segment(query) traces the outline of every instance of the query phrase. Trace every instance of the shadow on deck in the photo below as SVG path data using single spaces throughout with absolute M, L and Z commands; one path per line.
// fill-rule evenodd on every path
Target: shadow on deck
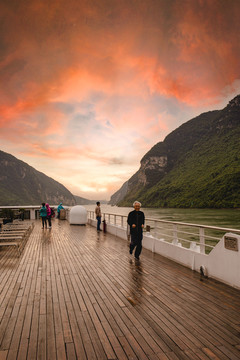
M 13 248 L 0 250 L 0 359 L 91 359 L 222 359 L 240 359 L 240 291 L 210 279 L 201 281 L 198 274 L 159 255 L 143 250 L 140 263 L 129 255 L 127 242 L 104 233 L 97 233 L 95 228 L 88 226 L 70 226 L 68 222 L 55 220 L 52 229 L 42 230 L 38 221 L 19 259 Z

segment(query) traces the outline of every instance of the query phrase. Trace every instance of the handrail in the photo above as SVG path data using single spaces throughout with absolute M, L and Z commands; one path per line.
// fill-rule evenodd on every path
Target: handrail
M 171 221 L 158 219 L 152 218 L 145 218 L 145 220 L 156 221 L 162 222 L 165 223 L 169 223 L 179 225 L 194 227 L 202 227 L 208 229 L 217 230 L 221 231 L 232 232 L 232 231 L 236 232 L 240 234 L 240 229 L 236 229 L 220 227 L 205 225 L 201 224 L 197 224 L 187 223 Z
M 207 225 L 182 222 L 173 221 L 165 220 L 154 218 L 145 218 L 145 222 L 154 222 L 154 227 L 152 228 L 154 232 L 154 237 L 158 239 L 162 238 L 164 236 L 172 239 L 172 243 L 177 244 L 184 242 L 186 242 L 190 244 L 194 242 L 195 244 L 199 246 L 201 253 L 205 253 L 207 247 L 207 253 L 211 251 L 208 250 L 211 249 L 221 240 L 215 236 L 209 235 L 205 234 L 205 230 L 214 232 L 214 235 L 216 231 L 221 232 L 233 232 L 240 235 L 240 230 L 231 228 L 211 226 Z M 115 226 L 117 225 L 117 219 L 120 218 L 120 222 L 118 226 L 124 228 L 128 228 L 122 224 L 125 222 L 123 220 L 129 216 L 126 215 L 110 213 L 103 213 L 103 218 L 107 220 L 108 218 L 108 223 Z M 193 233 L 179 229 L 180 226 L 196 228 L 198 229 L 198 233 Z M 157 224 L 159 223 L 169 225 L 172 227 L 158 227 Z M 184 234 L 190 237 L 190 239 L 184 239 L 178 235 L 183 235 Z M 94 217 L 94 211 L 88 211 L 90 218 Z M 171 235 L 166 233 L 166 231 L 171 232 Z M 113 217 L 113 221 L 111 223 L 111 217 Z M 198 238 L 198 241 L 195 239 Z
M 189 223 L 172 221 L 159 219 L 155 218 L 145 218 L 145 221 L 155 221 L 163 223 L 173 224 L 185 226 L 196 227 L 202 227 L 207 229 L 223 231 L 230 232 L 236 232 L 240 234 L 240 229 L 236 229 L 221 227 L 212 226 L 208 225 L 200 224 Z M 121 217 L 125 218 L 129 217 L 127 215 L 110 213 L 103 213 L 104 217 L 106 215 Z M 93 213 L 94 215 L 94 211 L 88 210 L 88 213 Z

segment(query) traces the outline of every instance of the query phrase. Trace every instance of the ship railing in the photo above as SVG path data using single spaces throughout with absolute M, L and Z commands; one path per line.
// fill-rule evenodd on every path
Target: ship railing
M 144 234 L 151 237 L 171 243 L 178 246 L 194 250 L 201 253 L 209 254 L 211 251 L 221 239 L 225 233 L 234 233 L 240 235 L 240 229 L 235 229 L 222 227 L 210 226 L 206 225 L 172 221 L 153 218 L 145 218 Z M 127 221 L 127 215 L 114 214 L 110 213 L 102 213 L 102 220 L 106 220 L 106 224 L 126 229 L 126 237 L 129 232 Z M 94 211 L 88 211 L 88 217 L 91 219 L 95 219 L 95 215 Z

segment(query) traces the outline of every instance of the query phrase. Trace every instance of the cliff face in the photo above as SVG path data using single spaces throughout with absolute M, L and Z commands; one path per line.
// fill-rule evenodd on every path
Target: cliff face
M 118 204 L 125 196 L 127 194 L 128 190 L 128 182 L 129 181 L 125 182 L 119 190 L 112 195 L 110 200 L 109 203 L 109 204 L 114 205 Z
M 75 205 L 75 199 L 69 190 L 61 184 L 53 179 L 38 171 L 24 162 L 7 153 L 0 151 L 0 205 L 35 205 L 44 202 L 55 204 L 62 202 L 66 205 Z
M 152 183 L 152 182 L 154 175 L 160 177 L 164 175 L 167 164 L 167 160 L 168 160 L 166 155 L 162 156 L 151 156 L 141 161 L 141 166 L 139 170 L 139 182 L 143 184 L 143 186 L 146 186 Z
M 223 110 L 218 110 L 205 113 L 187 122 L 171 133 L 161 142 L 157 143 L 142 159 L 140 168 L 127 182 L 127 193 L 119 192 L 117 205 L 130 206 L 132 202 L 137 199 L 142 202 L 144 206 L 192 207 L 240 207 L 240 192 L 238 183 L 240 179 L 240 96 L 236 96 Z
M 122 201 L 126 195 L 131 193 L 136 194 L 136 190 L 144 187 L 149 187 L 159 180 L 163 177 L 166 171 L 167 165 L 167 154 L 157 154 L 159 148 L 163 149 L 163 143 L 161 142 L 156 145 L 143 157 L 141 161 L 141 165 L 138 171 L 126 182 L 122 186 L 117 192 L 112 195 L 109 204 L 116 205 Z M 134 195 L 130 201 L 135 200 Z

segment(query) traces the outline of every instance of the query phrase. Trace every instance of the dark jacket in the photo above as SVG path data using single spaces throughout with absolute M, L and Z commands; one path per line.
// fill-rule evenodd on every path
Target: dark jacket
M 130 227 L 130 231 L 131 235 L 134 235 L 138 237 L 142 238 L 142 232 L 143 230 L 142 225 L 144 225 L 145 221 L 145 217 L 143 212 L 142 211 L 138 211 L 134 210 L 128 214 L 128 216 L 127 223 L 128 223 Z M 132 226 L 134 223 L 136 226 L 134 229 Z

